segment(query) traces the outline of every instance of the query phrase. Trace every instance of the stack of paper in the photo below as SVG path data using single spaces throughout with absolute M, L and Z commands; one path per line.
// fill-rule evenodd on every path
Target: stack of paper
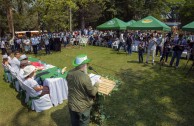
M 89 76 L 92 82 L 92 86 L 93 85 L 100 80 L 101 76 L 99 75 L 97 75 L 92 73 L 90 74 L 89 75 Z

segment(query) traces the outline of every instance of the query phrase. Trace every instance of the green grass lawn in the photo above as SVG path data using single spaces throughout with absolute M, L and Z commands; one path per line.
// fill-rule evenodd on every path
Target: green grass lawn
M 106 114 L 110 116 L 104 123 L 105 126 L 190 126 L 194 125 L 194 85 L 193 70 L 188 77 L 184 76 L 188 69 L 183 70 L 186 59 L 181 59 L 180 68 L 176 70 L 165 66 L 160 70 L 159 63 L 153 66 L 150 64 L 146 65 L 137 63 L 137 53 L 133 53 L 131 56 L 127 55 L 123 52 L 117 53 L 110 48 L 87 46 L 87 47 L 77 48 L 78 47 L 72 48 L 62 49 L 62 52 L 54 52 L 50 55 L 39 54 L 36 58 L 62 68 L 66 66 L 69 71 L 72 67 L 72 62 L 75 56 L 79 54 L 87 54 L 92 60 L 91 64 L 100 74 L 114 77 L 122 81 L 122 83 L 119 87 L 119 90 L 112 93 L 111 96 L 106 96 L 104 100 L 104 107 Z M 37 113 L 33 111 L 28 111 L 27 107 L 21 104 L 20 100 L 18 98 L 18 93 L 7 83 L 3 82 L 3 70 L 1 66 L 0 69 L 0 121 L 0 126 L 56 126 L 70 126 L 70 120 L 66 101 L 62 104 L 40 113 Z M 156 63 L 160 58 L 156 57 Z M 144 62 L 146 56 L 144 54 Z

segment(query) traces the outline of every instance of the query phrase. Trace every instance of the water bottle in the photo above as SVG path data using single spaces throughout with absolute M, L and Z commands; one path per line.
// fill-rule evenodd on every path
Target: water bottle
M 60 69 L 57 70 L 58 75 L 58 77 L 60 73 Z
M 40 59 L 38 62 L 41 64 L 41 63 Z
M 45 62 L 44 65 L 44 69 L 47 69 L 47 66 Z

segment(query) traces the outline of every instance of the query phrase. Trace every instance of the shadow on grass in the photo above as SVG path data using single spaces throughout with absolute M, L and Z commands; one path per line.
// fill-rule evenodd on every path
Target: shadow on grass
M 51 113 L 51 117 L 57 125 L 58 126 L 71 126 L 71 124 L 69 112 L 68 106 L 67 105 L 65 106 L 61 109 L 55 111 Z
M 162 125 L 169 126 L 188 126 L 193 125 L 194 119 L 194 108 L 193 110 L 194 102 L 194 79 L 191 77 L 185 78 L 180 70 L 178 73 L 176 70 L 165 69 L 161 71 L 159 71 L 158 67 L 153 66 L 152 69 L 146 70 L 140 70 L 136 72 L 131 69 L 124 70 L 120 71 L 117 75 L 123 82 L 123 84 L 118 91 L 112 94 L 110 98 L 105 101 L 107 114 L 110 115 L 110 119 L 107 120 L 107 124 L 117 126 L 130 125 L 160 126 Z
M 43 113 L 37 113 L 33 111 L 29 111 L 29 110 L 23 107 L 16 113 L 16 114 L 12 121 L 12 125 L 19 126 L 27 126 L 34 125 L 38 125 L 42 126 L 43 124 L 43 122 L 41 121 L 42 117 L 46 114 L 42 112 Z

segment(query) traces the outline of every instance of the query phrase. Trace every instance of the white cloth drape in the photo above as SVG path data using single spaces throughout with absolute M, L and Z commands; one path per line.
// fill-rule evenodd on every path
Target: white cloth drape
M 66 79 L 60 78 L 47 78 L 49 79 L 45 79 L 45 81 L 43 83 L 44 86 L 48 86 L 50 91 L 50 95 L 51 101 L 55 107 L 56 106 L 59 104 L 62 104 L 64 99 L 65 101 L 68 97 L 68 88 Z

